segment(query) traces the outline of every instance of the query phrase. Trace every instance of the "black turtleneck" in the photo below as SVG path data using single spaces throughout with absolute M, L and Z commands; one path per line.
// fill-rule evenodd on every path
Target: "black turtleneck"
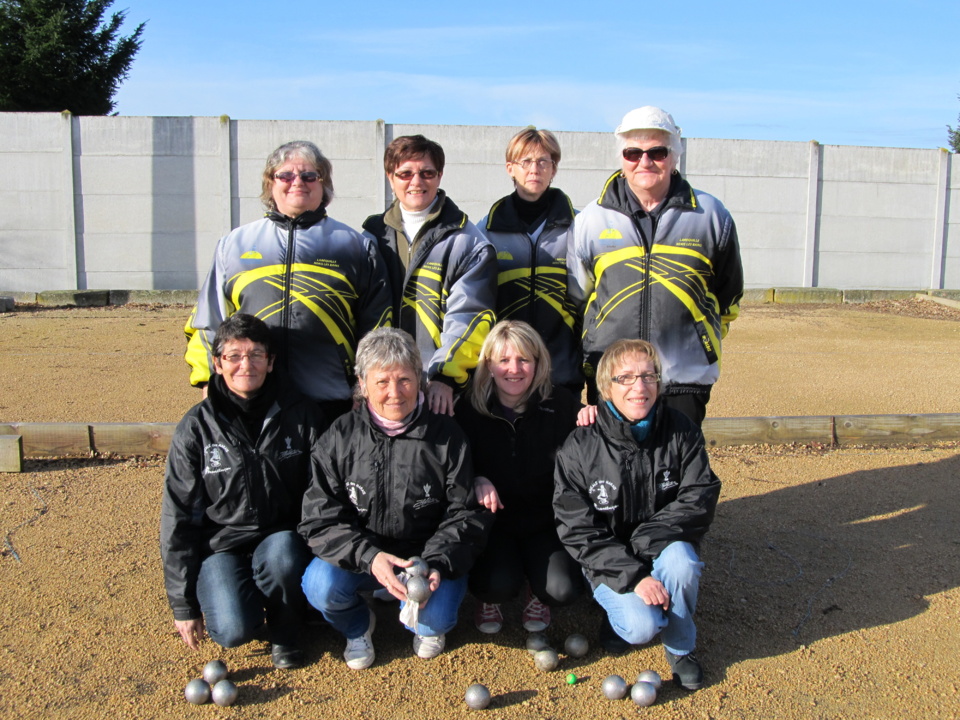
M 544 192 L 536 201 L 529 201 L 522 199 L 516 191 L 512 195 L 513 202 L 519 218 L 521 222 L 528 232 L 532 232 L 543 223 L 546 218 L 551 202 L 550 193 Z
M 230 391 L 223 377 L 218 374 L 213 376 L 211 397 L 217 411 L 222 413 L 230 419 L 231 423 L 243 430 L 251 441 L 255 443 L 259 436 L 266 416 L 277 396 L 278 389 L 276 380 L 273 373 L 268 373 L 263 385 L 256 394 L 248 398 L 244 398 Z

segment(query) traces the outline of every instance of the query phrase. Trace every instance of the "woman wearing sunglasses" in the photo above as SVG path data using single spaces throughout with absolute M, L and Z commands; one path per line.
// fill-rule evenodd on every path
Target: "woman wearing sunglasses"
M 261 200 L 268 212 L 261 219 L 235 229 L 219 242 L 213 263 L 186 329 L 189 340 L 186 359 L 191 368 L 191 384 L 205 386 L 213 372 L 212 338 L 223 319 L 239 311 L 261 318 L 272 330 L 277 351 L 277 367 L 291 379 L 303 393 L 319 403 L 331 420 L 352 407 L 352 368 L 357 342 L 367 331 L 391 323 L 392 309 L 386 266 L 374 242 L 327 215 L 326 208 L 333 197 L 332 165 L 314 143 L 296 140 L 278 147 L 268 158 L 262 176 Z
M 686 413 L 699 424 L 704 417 L 712 386 L 718 380 L 722 338 L 738 314 L 743 287 L 743 276 L 736 229 L 732 217 L 719 200 L 694 188 L 678 173 L 682 150 L 680 131 L 669 114 L 659 108 L 648 106 L 628 112 L 615 132 L 622 167 L 609 178 L 600 196 L 577 216 L 568 261 L 569 295 L 583 316 L 583 350 L 589 402 L 596 403 L 596 386 L 590 379 L 604 350 L 618 338 L 637 338 L 651 341 L 660 351 L 663 362 L 663 402 Z
M 498 281 L 496 312 L 498 320 L 519 320 L 528 323 L 539 333 L 548 348 L 553 367 L 552 383 L 569 388 L 578 398 L 583 387 L 575 309 L 568 301 L 566 287 L 566 263 L 568 238 L 575 214 L 570 199 L 559 189 L 551 187 L 561 158 L 560 144 L 551 132 L 529 127 L 512 136 L 506 150 L 506 170 L 514 185 L 514 192 L 498 200 L 478 226 L 497 251 Z
M 393 296 L 395 324 L 415 338 L 423 359 L 426 382 L 425 394 L 430 411 L 453 415 L 454 396 L 464 390 L 477 361 L 482 343 L 493 324 L 496 289 L 496 259 L 493 247 L 440 187 L 445 161 L 444 151 L 439 144 L 419 134 L 394 138 L 384 153 L 384 169 L 396 199 L 385 213 L 371 216 L 363 223 L 363 228 L 372 240 L 377 242 L 389 266 Z

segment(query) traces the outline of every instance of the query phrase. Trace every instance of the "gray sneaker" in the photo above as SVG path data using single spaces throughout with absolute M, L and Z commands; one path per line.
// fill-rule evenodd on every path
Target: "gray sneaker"
M 372 642 L 372 634 L 375 628 L 375 623 L 376 619 L 374 613 L 370 611 L 370 619 L 368 628 L 364 634 L 356 638 L 351 639 L 347 639 L 347 644 L 343 655 L 348 667 L 355 670 L 364 669 L 372 665 L 375 659 L 375 652 Z
M 431 659 L 436 657 L 443 652 L 445 645 L 445 635 L 433 636 L 425 636 L 415 635 L 413 641 L 413 648 L 417 656 L 422 659 Z

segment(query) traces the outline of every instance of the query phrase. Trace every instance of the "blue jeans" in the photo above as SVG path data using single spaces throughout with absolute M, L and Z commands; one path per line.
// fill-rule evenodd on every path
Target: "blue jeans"
M 348 639 L 359 637 L 367 631 L 369 624 L 369 610 L 365 602 L 358 594 L 362 591 L 372 591 L 382 587 L 378 580 L 370 573 L 356 573 L 342 569 L 315 557 L 307 567 L 302 580 L 303 591 L 309 603 L 321 612 L 330 625 Z M 423 636 L 439 636 L 451 631 L 456 625 L 458 612 L 466 591 L 467 583 L 466 576 L 455 580 L 443 579 L 425 607 L 420 609 L 416 634 Z
M 253 640 L 266 622 L 268 638 L 273 643 L 295 645 L 302 632 L 302 622 L 305 605 L 299 581 L 312 554 L 296 531 L 280 531 L 265 537 L 252 552 L 218 552 L 207 557 L 202 563 L 197 582 L 197 596 L 209 636 L 222 647 L 235 647 Z
M 652 640 L 657 634 L 662 632 L 662 642 L 665 649 L 676 655 L 684 655 L 693 651 L 696 644 L 696 629 L 693 617 L 696 607 L 700 576 L 703 565 L 692 545 L 679 541 L 668 545 L 654 561 L 652 575 L 663 584 L 670 598 L 669 610 L 665 611 L 660 606 L 649 606 L 632 591 L 620 595 L 601 582 L 594 590 L 594 597 L 607 613 L 611 626 L 620 637 L 631 644 L 643 644 Z

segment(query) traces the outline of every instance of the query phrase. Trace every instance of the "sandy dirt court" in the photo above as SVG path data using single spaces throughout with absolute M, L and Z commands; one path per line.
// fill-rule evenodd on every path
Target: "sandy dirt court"
M 0 579 L 0 717 L 99 718 L 451 718 L 464 717 L 519 718 L 960 718 L 960 537 L 960 443 L 913 446 L 829 448 L 766 446 L 712 449 L 711 461 L 724 486 L 716 520 L 704 543 L 698 651 L 706 670 L 706 688 L 692 694 L 667 685 L 652 708 L 603 699 L 599 682 L 613 672 L 631 681 L 641 669 L 669 670 L 658 643 L 619 657 L 606 656 L 595 643 L 600 611 L 588 600 L 558 611 L 548 635 L 556 648 L 570 632 L 584 632 L 595 645 L 584 659 L 563 658 L 557 672 L 539 672 L 525 649 L 518 604 L 507 606 L 505 631 L 492 638 L 473 629 L 470 597 L 444 654 L 431 662 L 413 658 L 409 635 L 398 625 L 396 606 L 377 604 L 377 663 L 367 671 L 351 672 L 342 662 L 343 641 L 325 626 L 311 626 L 305 638 L 310 664 L 300 671 L 274 671 L 265 642 L 225 651 L 207 640 L 197 654 L 186 649 L 175 634 L 163 591 L 157 537 L 164 458 L 30 459 L 21 474 L 0 474 Z M 747 306 L 725 343 L 723 378 L 715 390 L 709 416 L 956 413 L 960 386 L 955 368 L 960 346 L 960 312 L 922 301 L 855 306 Z M 175 422 L 199 396 L 188 386 L 182 356 L 185 307 L 122 307 L 93 309 L 22 309 L 0 316 L 0 422 Z M 226 660 L 241 691 L 231 708 L 191 707 L 182 699 L 183 686 L 214 657 Z M 463 703 L 463 692 L 473 681 L 486 684 L 494 695 L 490 708 L 476 714 Z M 568 671 L 580 677 L 574 686 L 564 682 Z

